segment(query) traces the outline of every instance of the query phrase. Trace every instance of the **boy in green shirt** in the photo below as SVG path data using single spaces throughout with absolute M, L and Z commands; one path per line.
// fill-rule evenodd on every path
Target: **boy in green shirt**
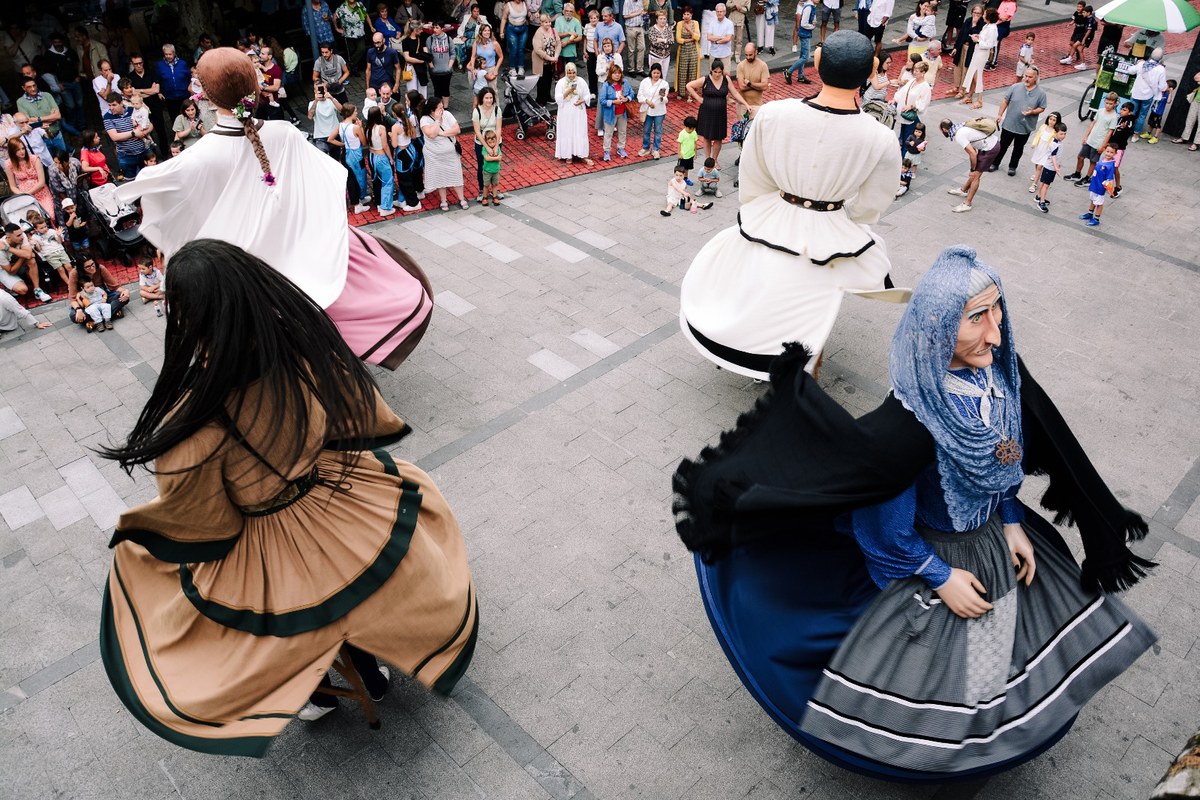
M 684 169 L 684 179 L 687 186 L 693 186 L 692 181 L 687 177 L 690 170 L 694 165 L 694 159 L 697 147 L 698 134 L 696 128 L 698 123 L 695 117 L 689 116 L 684 119 L 684 130 L 680 132 L 677 139 L 679 146 L 677 168 Z
M 486 206 L 493 204 L 500 205 L 500 197 L 498 191 L 498 184 L 501 156 L 501 149 L 497 134 L 494 130 L 488 130 L 484 135 L 484 146 L 482 152 L 483 162 L 482 167 L 483 185 L 481 205 Z

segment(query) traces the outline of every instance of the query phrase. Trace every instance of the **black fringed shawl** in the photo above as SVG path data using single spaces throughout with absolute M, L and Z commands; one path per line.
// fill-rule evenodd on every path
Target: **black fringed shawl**
M 909 487 L 920 472 L 936 459 L 933 438 L 919 421 L 891 393 L 878 408 L 856 420 L 823 391 L 803 369 L 810 356 L 802 346 L 790 343 L 772 365 L 770 391 L 713 447 L 705 448 L 696 460 L 685 459 L 674 474 L 676 528 L 686 547 L 711 564 L 738 548 L 778 535 L 831 535 L 835 518 L 848 511 L 887 500 Z M 1055 513 L 1054 523 L 1078 526 L 1085 552 L 1081 580 L 1084 590 L 1114 592 L 1132 587 L 1155 563 L 1131 553 L 1126 543 L 1144 538 L 1149 529 L 1140 515 L 1123 507 L 1106 486 L 1051 400 L 1019 361 L 1024 446 L 1023 467 L 1026 475 L 1049 475 L 1051 485 L 1041 499 L 1042 506 Z

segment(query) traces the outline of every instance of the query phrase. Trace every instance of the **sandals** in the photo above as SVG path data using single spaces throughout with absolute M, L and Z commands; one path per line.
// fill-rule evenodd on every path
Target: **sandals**
M 470 206 L 468 202 L 465 198 L 461 198 L 459 204 L 460 209 L 468 210 Z
M 444 201 L 440 203 L 440 209 L 444 212 L 449 210 L 449 206 L 447 202 Z
M 484 197 L 481 201 L 480 204 L 483 206 L 489 206 L 490 202 L 489 198 Z
M 977 109 L 981 109 L 983 107 L 983 103 L 980 101 L 981 102 L 973 103 L 971 104 L 971 108 Z
M 1191 152 L 1195 152 L 1200 149 L 1200 144 L 1194 143 L 1187 148 Z
M 1181 138 L 1176 138 L 1172 139 L 1172 144 L 1181 144 L 1185 142 L 1185 139 Z
M 498 195 L 494 197 L 493 196 L 492 203 L 494 206 L 501 206 L 501 201 L 500 203 L 501 197 Z

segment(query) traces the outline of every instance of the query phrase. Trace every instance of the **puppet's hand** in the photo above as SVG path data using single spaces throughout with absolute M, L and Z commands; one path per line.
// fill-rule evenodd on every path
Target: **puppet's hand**
M 936 592 L 949 609 L 958 616 L 965 618 L 978 618 L 994 607 L 982 597 L 987 591 L 972 572 L 953 567 L 951 576 Z
M 1013 565 L 1017 569 L 1016 578 L 1019 583 L 1023 579 L 1028 587 L 1032 582 L 1036 569 L 1033 547 L 1021 524 L 1005 524 L 1003 528 Z

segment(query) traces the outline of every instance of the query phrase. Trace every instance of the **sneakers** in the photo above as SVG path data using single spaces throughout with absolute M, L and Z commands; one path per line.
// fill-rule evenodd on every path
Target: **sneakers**
M 413 212 L 420 211 L 422 207 L 420 204 L 415 204 L 413 205 L 402 205 L 400 208 L 401 211 L 410 213 Z
M 1039 199 L 1035 198 L 1034 202 L 1037 207 L 1044 213 L 1049 213 L 1049 207 L 1047 203 Z
M 52 300 L 51 296 L 39 287 L 33 290 L 33 292 L 36 299 L 44 303 L 48 303 Z
M 791 47 L 791 52 L 796 53 L 794 52 L 798 52 L 798 45 L 794 43 Z
M 1071 56 L 1067 56 L 1059 60 L 1059 64 L 1068 65 L 1072 63 L 1072 59 Z
M 160 301 L 154 301 L 154 305 L 156 316 L 161 317 L 163 316 L 163 311 L 162 306 Z
M 1140 138 L 1144 139 L 1148 139 L 1152 138 L 1150 133 L 1149 132 L 1145 132 L 1140 134 Z
M 1152 145 L 1158 143 L 1159 139 L 1155 136 L 1151 136 L 1147 139 L 1147 143 Z
M 1081 61 L 1074 66 L 1075 71 L 1082 71 L 1088 69 L 1088 65 L 1084 62 Z
M 652 152 L 652 157 L 654 160 L 658 160 L 662 157 L 660 151 L 656 150 Z
M 603 155 L 602 161 L 607 162 L 611 161 L 611 157 L 610 153 L 606 151 Z
M 1090 177 L 1082 177 L 1075 181 L 1073 185 L 1082 187 L 1088 185 L 1090 182 Z
M 329 706 L 319 706 L 309 701 L 297 714 L 298 719 L 308 722 L 313 722 L 320 719 L 336 709 L 337 705 Z
M 999 166 L 1000 165 L 992 163 L 994 164 L 990 165 L 987 171 L 990 173 L 991 172 L 995 172 L 999 170 Z
M 722 192 L 718 189 L 715 192 L 715 197 L 720 198 L 724 196 Z
M 366 205 L 360 203 L 355 205 L 354 210 L 354 214 L 362 214 L 369 210 L 370 207 Z
M 777 53 L 776 49 L 772 46 L 767 48 L 767 53 L 774 57 Z
M 708 210 L 713 207 L 714 203 L 710 201 L 706 203 L 696 204 L 700 210 Z
M 957 188 L 952 188 L 947 190 L 947 194 L 960 197 L 967 197 L 967 192 Z
M 694 185 L 693 181 L 689 179 L 685 179 L 685 184 L 690 187 Z
M 523 67 L 521 67 L 517 69 L 517 78 L 524 78 L 525 76 L 525 71 Z
M 1064 176 L 1064 180 L 1073 181 L 1081 178 L 1081 173 L 1077 171 L 1071 174 Z
M 790 71 L 786 71 L 784 75 L 785 82 L 787 85 L 791 85 L 793 81 Z
M 1117 185 L 1112 192 L 1112 197 L 1115 199 L 1119 197 L 1123 188 Z
M 396 209 L 393 205 L 393 207 L 389 209 L 382 209 L 378 212 L 380 217 L 387 217 L 392 215 L 396 213 Z
M 664 210 L 660 210 L 660 215 L 664 217 L 669 217 L 671 216 L 671 212 Z
M 1094 217 L 1093 213 L 1089 211 L 1084 213 L 1079 216 L 1079 219 L 1086 221 L 1093 219 Z
M 617 155 L 623 159 L 628 158 L 627 152 L 622 148 L 617 148 Z
M 965 203 L 963 203 L 951 209 L 953 213 L 964 213 L 972 211 L 972 205 Z
M 1010 167 L 1007 171 L 1007 175 L 1010 177 L 1015 176 L 1016 172 L 1016 170 L 1014 167 Z
M 1085 222 L 1086 226 L 1091 227 L 1098 227 L 1101 223 L 1101 219 L 1093 217 Z
M 638 151 L 638 156 L 640 157 L 644 157 L 648 155 L 650 151 L 644 148 L 643 148 Z

